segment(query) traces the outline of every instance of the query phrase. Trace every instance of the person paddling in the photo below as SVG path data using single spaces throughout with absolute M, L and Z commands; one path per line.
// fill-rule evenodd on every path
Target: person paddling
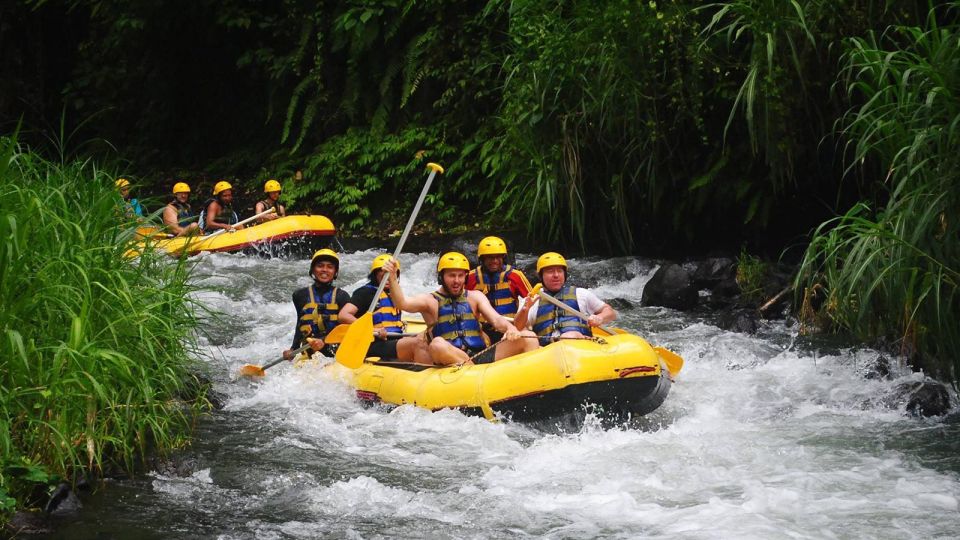
M 494 236 L 487 236 L 478 243 L 478 260 L 481 264 L 468 274 L 465 286 L 469 290 L 476 290 L 484 294 L 497 312 L 505 317 L 512 318 L 516 315 L 520 303 L 532 288 L 528 280 L 521 270 L 504 263 L 507 252 L 507 246 L 501 238 Z M 482 328 L 492 341 L 499 341 L 502 337 L 502 333 L 498 332 L 488 322 L 482 321 Z
M 228 182 L 223 180 L 216 183 L 213 190 L 213 197 L 206 201 L 199 217 L 199 227 L 205 234 L 221 229 L 225 229 L 232 232 L 243 228 L 242 224 L 237 226 L 239 219 L 237 214 L 232 207 L 233 196 L 232 185 Z
M 464 286 L 470 266 L 465 256 L 456 252 L 447 252 L 438 259 L 437 276 L 440 287 L 436 291 L 408 297 L 404 295 L 397 278 L 397 263 L 392 259 L 384 263 L 383 269 L 389 274 L 390 296 L 395 306 L 404 311 L 421 313 L 429 329 L 428 334 L 432 337 L 429 343 L 429 354 L 433 363 L 443 365 L 460 365 L 472 362 L 471 357 L 488 348 L 477 317 L 481 314 L 495 329 L 504 334 L 503 340 L 476 359 L 472 363 L 486 363 L 508 357 L 537 347 L 536 340 L 524 338 L 534 336 L 530 331 L 520 332 L 505 318 L 496 311 L 484 295 L 477 291 L 468 291 Z
M 613 308 L 598 298 L 592 291 L 567 284 L 567 263 L 563 256 L 555 252 L 546 252 L 538 258 L 536 269 L 545 291 L 557 300 L 590 316 L 586 322 L 549 302 L 540 302 L 534 294 L 529 295 L 520 309 L 514 321 L 518 328 L 525 328 L 532 319 L 532 329 L 540 339 L 540 345 L 546 345 L 558 338 L 581 338 L 592 337 L 592 328 L 606 324 L 615 320 L 617 315 Z
M 162 215 L 162 220 L 168 232 L 176 236 L 182 236 L 193 233 L 199 230 L 199 225 L 195 222 L 196 218 L 193 214 L 189 203 L 190 191 L 189 185 L 183 182 L 178 182 L 173 187 L 172 191 L 174 199 L 165 206 Z
M 273 213 L 264 215 L 257 218 L 258 223 L 262 223 L 274 220 L 285 216 L 285 207 L 279 203 L 279 199 L 281 192 L 281 188 L 280 184 L 277 180 L 271 179 L 264 184 L 264 191 L 266 198 L 258 202 L 255 206 L 255 214 L 260 214 L 272 208 L 276 211 Z
M 341 307 L 347 304 L 350 299 L 347 292 L 334 286 L 334 281 L 338 275 L 340 262 L 339 257 L 333 250 L 326 248 L 316 251 L 311 259 L 309 274 L 315 281 L 309 286 L 293 292 L 292 299 L 296 310 L 297 320 L 292 343 L 290 349 L 284 350 L 282 354 L 285 359 L 293 360 L 293 351 L 301 346 L 306 338 L 312 338 L 309 342 L 314 350 L 321 350 L 325 355 L 332 356 L 335 352 L 331 346 L 323 343 L 324 336 L 338 324 Z
M 379 357 L 383 359 L 398 359 L 402 361 L 431 364 L 426 344 L 422 336 L 395 337 L 403 333 L 403 323 L 401 317 L 401 310 L 395 307 L 389 296 L 389 286 L 380 295 L 373 313 L 373 322 L 376 333 L 376 340 L 372 342 L 367 352 L 367 357 Z M 372 262 L 367 283 L 355 290 L 349 302 L 344 305 L 339 314 L 339 323 L 351 324 L 364 315 L 371 304 L 383 275 L 383 265 L 392 257 L 388 254 L 377 256 Z M 397 275 L 399 280 L 400 269 L 397 263 Z

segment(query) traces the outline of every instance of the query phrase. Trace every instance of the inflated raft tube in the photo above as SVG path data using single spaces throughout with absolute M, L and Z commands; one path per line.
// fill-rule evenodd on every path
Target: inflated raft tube
M 663 403 L 670 389 L 671 379 L 665 363 L 646 340 L 630 334 L 619 334 L 600 338 L 578 340 L 567 339 L 493 363 L 455 367 L 434 367 L 369 359 L 359 369 L 351 370 L 335 362 L 323 368 L 356 389 L 357 397 L 366 402 L 397 406 L 409 404 L 433 410 L 451 408 L 492 420 L 502 418 L 523 422 L 532 422 L 564 417 L 587 407 L 608 419 L 621 420 L 645 415 L 655 410 Z
M 240 251 L 273 255 L 291 255 L 301 253 L 309 253 L 326 245 L 335 233 L 335 228 L 331 220 L 322 215 L 294 215 L 283 217 L 257 225 L 249 226 L 237 231 L 205 236 L 188 236 L 157 240 L 155 235 L 141 243 L 150 242 L 158 248 L 174 256 L 184 253 L 191 255 L 204 251 L 215 252 L 231 252 Z

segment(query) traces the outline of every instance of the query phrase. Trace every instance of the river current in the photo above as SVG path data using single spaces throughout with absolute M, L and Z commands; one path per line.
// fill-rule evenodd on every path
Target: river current
M 495 423 L 449 410 L 431 412 L 410 406 L 387 410 L 362 407 L 348 388 L 317 371 L 279 364 L 259 383 L 236 378 L 242 364 L 265 364 L 290 345 L 295 319 L 290 293 L 308 284 L 308 261 L 205 253 L 196 264 L 202 303 L 225 314 L 203 340 L 208 368 L 217 390 L 227 395 L 226 408 L 201 418 L 193 445 L 179 456 L 191 465 L 181 472 L 155 471 L 132 480 L 112 480 L 86 499 L 79 518 L 63 524 L 54 536 L 66 538 L 525 538 L 957 538 L 960 532 L 960 424 L 953 419 L 917 419 L 885 398 L 896 384 L 922 376 L 895 369 L 892 380 L 866 379 L 862 370 L 879 356 L 876 351 L 797 338 L 797 325 L 768 320 L 754 336 L 720 330 L 707 315 L 692 315 L 661 308 L 639 307 L 642 290 L 657 264 L 647 259 L 571 260 L 571 280 L 586 279 L 602 299 L 619 299 L 620 325 L 680 354 L 686 362 L 662 407 L 638 423 L 608 429 L 592 418 L 574 432 L 512 423 Z M 409 294 L 435 289 L 436 253 L 403 254 L 401 282 Z M 343 254 L 338 284 L 350 291 L 361 285 L 376 250 Z

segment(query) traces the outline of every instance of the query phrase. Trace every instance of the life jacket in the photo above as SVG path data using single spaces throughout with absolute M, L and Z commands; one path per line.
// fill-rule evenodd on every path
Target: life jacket
M 206 216 L 208 210 L 211 203 L 215 201 L 221 205 L 221 210 L 218 214 L 215 221 L 217 223 L 232 225 L 238 223 L 239 219 L 237 213 L 233 210 L 231 206 L 224 205 L 218 198 L 209 198 L 204 204 L 199 216 L 199 226 L 201 230 L 206 230 L 207 223 Z
M 336 302 L 337 287 L 333 287 L 321 294 L 317 289 L 317 282 L 308 287 L 309 301 L 302 307 L 302 314 L 299 320 L 299 328 L 302 336 L 320 338 L 325 335 L 338 324 L 338 314 L 341 307 Z
M 403 333 L 403 325 L 400 310 L 395 307 L 386 291 L 382 291 L 380 295 L 373 314 L 373 320 L 374 326 L 378 328 L 383 327 L 389 333 Z M 367 283 L 363 287 L 372 289 L 375 293 L 378 288 L 378 284 Z
M 501 272 L 493 274 L 484 272 L 483 267 L 479 266 L 472 271 L 476 280 L 476 285 L 475 289 L 486 295 L 491 304 L 498 313 L 507 317 L 514 317 L 517 312 L 517 302 L 510 288 L 510 283 L 508 278 L 513 268 L 509 265 L 505 265 Z M 486 275 L 487 280 L 484 279 Z
M 281 211 L 281 205 L 279 204 L 279 200 L 275 201 L 268 197 L 258 203 L 263 205 L 263 209 L 260 211 L 263 212 L 269 210 L 272 208 L 276 209 L 275 215 L 279 216 Z
M 143 212 L 142 207 L 136 197 L 128 200 L 124 200 L 124 213 L 127 218 L 143 217 Z
M 431 331 L 435 337 L 442 337 L 456 347 L 462 350 L 478 351 L 485 348 L 486 344 L 481 334 L 480 326 L 467 299 L 466 292 L 457 297 L 450 297 L 435 291 L 431 293 L 439 303 L 438 312 L 438 321 Z
M 174 207 L 177 212 L 176 216 L 178 221 L 178 225 L 182 227 L 193 221 L 194 215 L 193 217 L 191 206 L 187 203 L 181 203 L 177 200 L 173 200 L 168 204 Z
M 592 336 L 592 329 L 581 319 L 550 303 L 540 300 L 533 323 L 532 330 L 539 336 L 541 345 L 546 345 L 551 342 L 550 338 L 555 331 L 561 333 L 568 331 L 577 331 L 586 336 Z M 575 286 L 565 285 L 558 293 L 553 295 L 555 299 L 569 306 L 574 309 L 579 310 Z

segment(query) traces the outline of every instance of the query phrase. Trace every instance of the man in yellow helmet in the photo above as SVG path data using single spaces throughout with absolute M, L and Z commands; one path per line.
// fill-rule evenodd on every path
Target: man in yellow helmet
M 129 219 L 142 218 L 145 213 L 139 201 L 135 198 L 131 198 L 130 188 L 131 184 L 129 180 L 125 178 L 118 178 L 115 183 L 115 186 L 121 195 L 124 215 Z
M 420 337 L 401 337 L 403 330 L 403 323 L 401 317 L 401 310 L 394 306 L 389 296 L 389 286 L 387 286 L 379 298 L 373 313 L 373 321 L 377 337 L 368 350 L 367 356 L 430 364 L 430 360 L 425 341 Z M 339 323 L 351 324 L 364 315 L 371 304 L 383 275 L 383 265 L 392 257 L 386 253 L 373 259 L 368 277 L 368 282 L 353 292 L 350 301 L 344 305 L 339 314 Z M 398 280 L 400 271 L 397 263 Z
M 189 185 L 183 182 L 177 182 L 173 187 L 172 191 L 174 199 L 165 206 L 162 215 L 162 220 L 168 231 L 175 236 L 182 236 L 194 233 L 200 228 L 196 222 L 197 217 L 193 213 L 189 203 L 190 189 Z
M 592 328 L 606 324 L 616 319 L 617 315 L 613 308 L 598 298 L 592 291 L 567 284 L 567 263 L 561 254 L 554 252 L 547 252 L 539 257 L 536 268 L 545 292 L 560 302 L 589 315 L 587 322 L 548 302 L 540 302 L 536 296 L 530 295 L 521 307 L 514 321 L 518 328 L 525 328 L 529 320 L 533 330 L 539 338 L 542 345 L 548 344 L 557 338 L 582 338 L 592 336 Z
M 233 193 L 231 184 L 224 179 L 215 184 L 212 197 L 205 202 L 199 216 L 199 227 L 205 234 L 221 229 L 225 229 L 232 232 L 243 228 L 242 224 L 237 226 L 239 219 L 237 214 L 232 207 Z
M 498 313 L 482 293 L 465 289 L 465 282 L 470 266 L 465 256 L 456 252 L 447 252 L 439 258 L 437 266 L 439 288 L 434 292 L 405 297 L 397 278 L 397 263 L 392 259 L 384 263 L 383 269 L 389 273 L 390 296 L 395 306 L 404 311 L 421 313 L 430 330 L 429 356 L 434 364 L 447 365 L 460 365 L 471 362 L 484 363 L 505 358 L 538 347 L 531 331 L 520 332 L 508 320 Z M 503 333 L 503 340 L 482 355 L 476 356 L 487 348 L 479 322 L 480 314 L 497 330 Z
M 322 341 L 328 332 L 339 324 L 339 311 L 349 300 L 348 292 L 333 286 L 339 270 L 339 256 L 331 249 L 325 248 L 316 251 L 311 259 L 309 274 L 314 280 L 310 286 L 294 291 L 292 298 L 297 314 L 297 321 L 291 347 L 283 352 L 283 357 L 289 360 L 293 358 L 292 351 L 300 347 L 306 338 L 310 338 L 312 348 L 323 351 L 327 356 L 332 356 L 335 352 L 330 346 L 326 346 Z
M 517 313 L 521 299 L 527 296 L 532 287 L 522 271 L 504 263 L 507 252 L 506 242 L 495 236 L 487 236 L 478 243 L 478 260 L 481 264 L 468 274 L 465 287 L 469 290 L 476 290 L 484 294 L 497 312 L 505 317 L 513 318 Z M 484 320 L 482 327 L 492 341 L 499 341 L 503 336 Z
M 274 208 L 276 212 L 265 215 L 258 218 L 258 223 L 261 223 L 277 219 L 281 217 L 285 216 L 285 207 L 279 203 L 278 199 L 281 193 L 281 188 L 280 184 L 277 180 L 271 179 L 264 184 L 264 191 L 266 198 L 258 202 L 255 206 L 255 214 L 259 214 L 268 210 Z

